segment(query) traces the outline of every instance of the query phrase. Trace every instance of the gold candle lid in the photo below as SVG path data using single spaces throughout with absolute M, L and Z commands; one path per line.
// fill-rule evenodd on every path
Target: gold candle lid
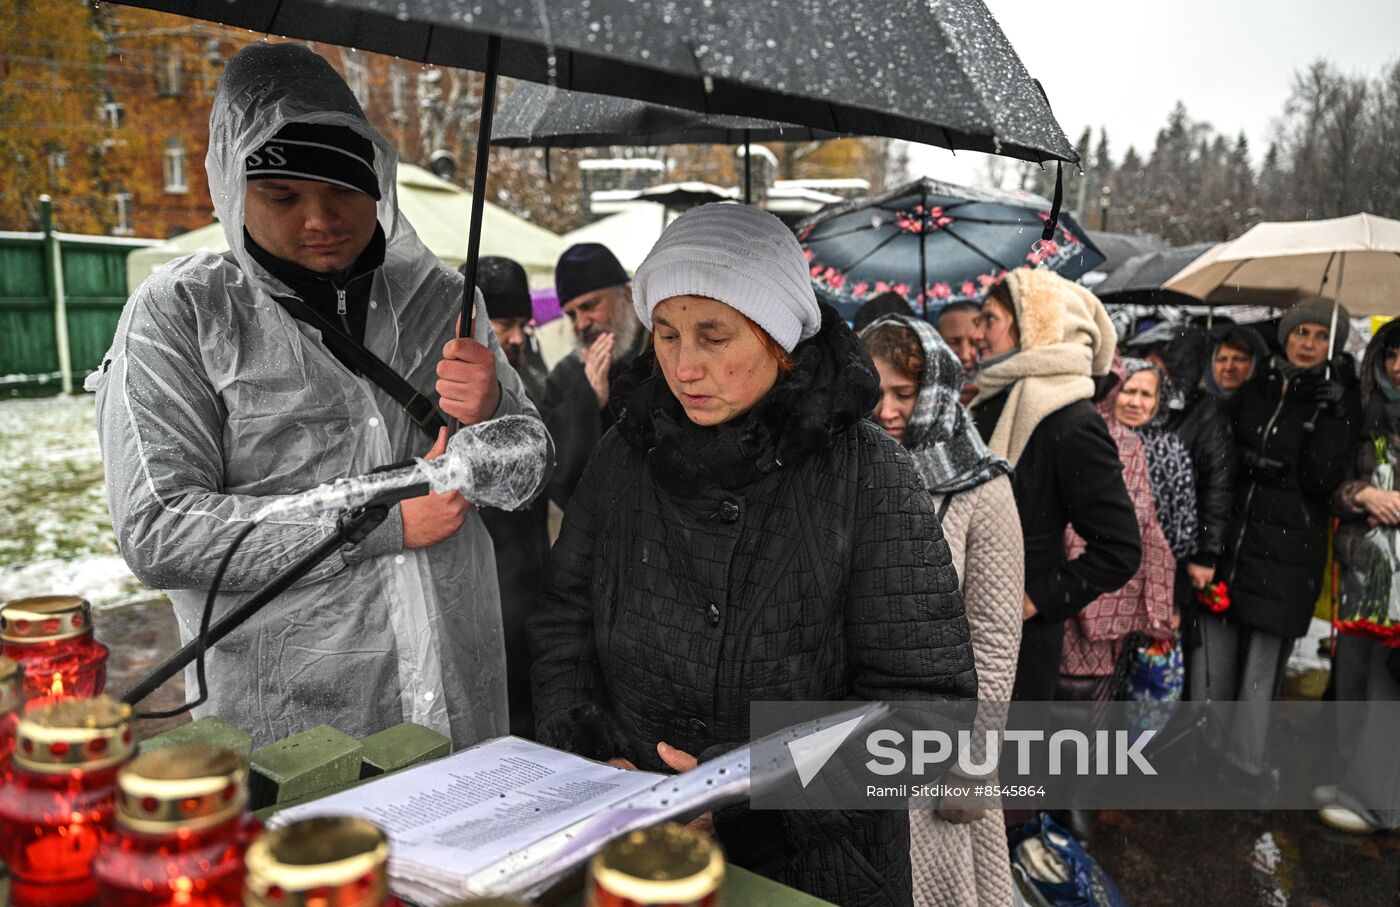
M 44 643 L 81 636 L 91 632 L 91 608 L 88 601 L 78 596 L 53 595 L 14 599 L 6 602 L 0 608 L 0 640 L 19 643 Z
M 247 805 L 247 767 L 244 759 L 232 751 L 201 744 L 191 744 L 160 749 L 142 754 L 123 767 L 118 776 L 116 819 L 121 826 L 137 832 L 160 834 L 182 829 L 195 830 L 210 828 L 242 815 Z
M 247 907 L 303 907 L 312 901 L 342 907 L 378 907 L 388 894 L 387 876 L 388 842 L 383 832 L 368 820 L 346 817 L 316 817 L 288 824 L 260 835 L 247 850 L 244 902 Z
M 0 717 L 19 710 L 24 701 L 23 688 L 24 675 L 20 664 L 12 659 L 0 656 Z
M 595 884 L 610 894 L 641 904 L 667 904 L 696 902 L 718 890 L 724 877 L 725 865 L 720 849 L 709 837 L 674 823 L 667 823 L 655 827 L 631 832 L 611 842 L 591 860 L 590 869 Z
M 16 765 L 32 772 L 46 774 L 64 774 L 74 769 L 97 770 L 120 765 L 130 757 L 134 749 L 131 707 L 106 696 L 86 700 L 66 699 L 35 707 L 23 714 L 17 728 L 14 758 Z

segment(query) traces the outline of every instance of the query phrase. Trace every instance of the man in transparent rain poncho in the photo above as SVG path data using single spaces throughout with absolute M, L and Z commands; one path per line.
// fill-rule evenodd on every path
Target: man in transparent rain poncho
M 92 380 L 117 543 L 142 582 L 169 592 L 184 641 L 193 638 L 218 559 L 252 515 L 275 498 L 441 448 L 385 391 L 352 368 L 342 348 L 323 342 L 304 306 L 349 334 L 422 394 L 437 392 L 440 410 L 469 424 L 516 413 L 538 418 L 493 334 L 478 292 L 475 340 L 453 340 L 463 278 L 428 251 L 396 208 L 396 152 L 366 120 L 349 87 L 325 61 L 300 45 L 256 44 L 229 60 L 213 101 L 206 166 L 214 205 L 232 250 L 224 255 L 198 254 L 172 262 L 141 285 L 126 304 L 111 350 Z M 252 734 L 260 746 L 324 722 L 357 738 L 408 720 L 437 729 L 461 747 L 507 730 L 503 636 L 492 545 L 478 514 L 457 494 L 405 500 L 360 546 L 344 548 L 208 652 L 209 703 L 201 709 Z M 316 519 L 269 521 L 251 532 L 221 581 L 218 614 L 249 595 L 332 531 L 335 514 Z

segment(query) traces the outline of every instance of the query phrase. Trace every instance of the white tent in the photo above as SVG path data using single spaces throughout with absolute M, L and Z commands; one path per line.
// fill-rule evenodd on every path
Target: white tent
M 654 202 L 631 201 L 620 211 L 564 235 L 561 240 L 565 248 L 577 243 L 588 242 L 600 243 L 610 250 L 629 273 L 634 273 L 654 245 L 666 225 L 680 214 Z
M 431 251 L 454 268 L 465 261 L 472 194 L 412 164 L 400 164 L 397 176 L 400 209 Z M 569 244 L 557 235 L 487 201 L 483 218 L 481 254 L 511 257 L 524 267 L 533 287 L 552 287 L 555 262 Z M 200 251 L 221 252 L 228 249 L 221 225 L 214 223 L 151 247 L 137 250 L 127 256 L 127 279 L 129 292 L 169 261 Z

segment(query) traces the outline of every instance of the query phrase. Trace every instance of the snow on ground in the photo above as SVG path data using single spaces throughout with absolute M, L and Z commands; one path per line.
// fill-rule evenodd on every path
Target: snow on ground
M 1318 654 L 1320 642 L 1330 638 L 1332 629 L 1329 621 L 1313 617 L 1306 636 L 1296 641 L 1286 668 L 1287 675 L 1300 675 L 1314 670 L 1329 671 L 1331 667 L 1331 660 Z
M 159 593 L 148 591 L 130 574 L 118 553 L 110 521 L 95 425 L 95 399 L 87 396 L 0 400 L 0 599 L 40 594 L 72 594 L 84 596 L 98 608 L 114 607 L 159 597 Z

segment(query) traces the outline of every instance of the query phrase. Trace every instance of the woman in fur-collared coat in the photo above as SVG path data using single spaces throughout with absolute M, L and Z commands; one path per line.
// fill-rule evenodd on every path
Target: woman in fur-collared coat
M 1096 376 L 1108 375 L 1116 334 L 1100 302 L 1085 289 L 1047 270 L 1012 270 L 990 293 L 983 309 L 979 392 L 970 405 L 973 419 L 991 451 L 1005 457 L 1014 468 L 1013 488 L 1024 535 L 1026 584 L 1021 643 L 1012 698 L 1019 701 L 1053 700 L 1060 669 L 1065 622 L 1101 595 L 1121 588 L 1137 571 L 1142 556 L 1137 516 L 1124 484 L 1117 447 L 1092 402 Z M 1070 559 L 1063 542 L 1068 525 L 1087 543 L 1082 553 Z

